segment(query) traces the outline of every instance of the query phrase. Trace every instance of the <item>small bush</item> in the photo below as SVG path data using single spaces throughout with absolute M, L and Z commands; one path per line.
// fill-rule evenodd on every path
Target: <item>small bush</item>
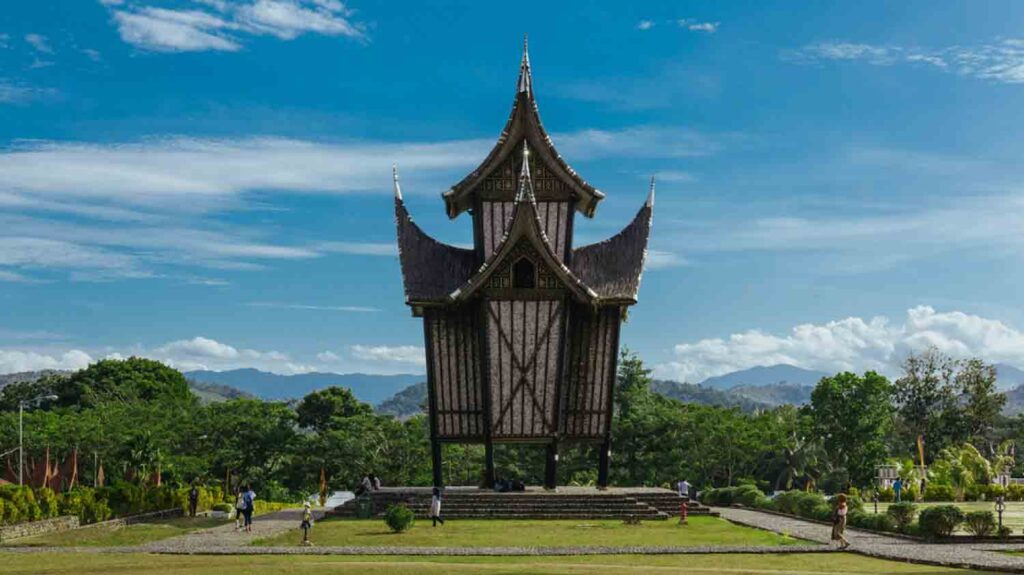
M 1005 496 L 1006 500 L 1013 501 L 1024 501 L 1024 484 L 1010 484 L 1005 490 Z
M 963 511 L 958 507 L 954 505 L 941 505 L 924 509 L 920 514 L 918 524 L 922 535 L 930 538 L 949 537 L 964 520 L 965 518 Z
M 402 532 L 410 528 L 414 523 L 414 514 L 406 505 L 389 505 L 385 513 L 385 522 L 392 531 L 396 533 Z
M 901 501 L 911 502 L 916 501 L 920 499 L 920 494 L 919 489 L 917 485 L 911 485 L 903 488 L 901 495 Z
M 924 501 L 931 502 L 942 502 L 953 501 L 957 498 L 954 490 L 951 486 L 945 485 L 928 484 L 924 492 L 923 497 Z
M 989 511 L 974 511 L 966 514 L 964 520 L 966 531 L 976 536 L 983 537 L 990 535 L 996 530 L 996 521 L 993 512 Z
M 902 502 L 891 504 L 885 514 L 891 517 L 897 530 L 905 533 L 913 522 L 917 514 L 917 506 L 910 502 Z
M 773 504 L 774 509 L 780 512 L 808 517 L 812 517 L 816 507 L 828 504 L 823 495 L 815 492 L 807 492 L 796 490 L 792 490 L 780 494 L 774 499 Z
M 878 497 L 880 502 L 893 502 L 895 498 L 895 494 L 893 488 L 886 488 L 878 490 Z
M 825 504 L 819 505 L 814 508 L 809 518 L 821 521 L 831 521 L 833 513 L 833 507 L 829 504 Z
M 740 504 L 749 507 L 761 507 L 766 506 L 767 496 L 755 486 L 750 484 L 738 485 L 740 486 L 710 489 L 701 492 L 701 501 L 707 505 L 718 506 L 730 506 L 734 504 Z
M 1009 537 L 1012 533 L 1012 529 L 1005 524 L 997 529 L 997 536 L 1001 538 L 1005 538 Z
M 892 517 L 886 514 L 879 514 L 867 513 L 860 511 L 856 511 L 848 513 L 848 521 L 850 525 L 864 529 L 879 531 L 895 531 L 896 525 Z
M 218 511 L 222 512 L 231 513 L 234 508 L 232 504 L 226 503 L 217 503 L 211 506 L 212 511 Z

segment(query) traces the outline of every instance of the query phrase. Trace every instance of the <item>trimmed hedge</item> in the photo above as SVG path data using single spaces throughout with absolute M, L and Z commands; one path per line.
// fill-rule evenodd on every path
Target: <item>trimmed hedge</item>
M 898 531 L 906 533 L 913 523 L 917 513 L 917 506 L 910 502 L 903 502 L 891 504 L 885 513 L 891 517 L 895 526 Z
M 993 533 L 997 527 L 995 516 L 992 511 L 974 511 L 966 514 L 964 520 L 964 527 L 967 532 L 980 537 L 984 537 Z
M 923 496 L 923 500 L 927 502 L 935 502 L 956 501 L 956 494 L 952 486 L 933 484 L 929 483 L 926 487 Z
M 413 525 L 415 520 L 414 513 L 405 505 L 389 505 L 385 513 L 385 522 L 393 532 L 398 533 L 405 531 Z

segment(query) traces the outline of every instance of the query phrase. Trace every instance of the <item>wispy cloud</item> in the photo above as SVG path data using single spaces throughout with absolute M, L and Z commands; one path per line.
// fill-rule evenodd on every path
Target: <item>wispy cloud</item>
M 250 307 L 263 308 L 270 308 L 294 310 L 319 311 L 344 312 L 367 313 L 373 313 L 382 311 L 381 309 L 373 307 L 361 306 L 337 306 L 270 302 L 251 302 L 245 305 Z
M 701 21 L 692 18 L 676 19 L 676 24 L 680 27 L 690 31 L 701 32 L 711 34 L 716 33 L 721 22 Z
M 39 34 L 32 33 L 25 35 L 24 39 L 36 52 L 47 54 L 53 54 L 54 51 L 47 37 Z
M 644 31 L 652 29 L 655 25 L 655 22 L 648 20 L 641 20 L 636 27 L 639 30 Z
M 915 64 L 964 76 L 1011 84 L 1024 83 L 1024 39 L 1011 38 L 973 46 L 952 46 L 936 48 L 912 47 L 896 45 L 882 45 L 837 41 L 829 41 L 810 44 L 797 49 L 784 50 L 781 54 L 783 59 L 798 63 L 817 63 L 825 61 L 859 61 L 878 66 L 911 65 Z
M 14 82 L 0 78 L 0 104 L 26 104 L 34 101 L 46 99 L 56 94 L 55 90 L 47 88 L 41 88 L 22 83 Z
M 393 242 L 383 243 L 353 242 L 321 242 L 314 247 L 321 252 L 355 255 L 382 256 L 398 256 L 397 243 Z
M 236 51 L 241 49 L 245 40 L 253 36 L 273 36 L 282 40 L 290 40 L 306 33 L 333 36 L 342 36 L 362 40 L 366 38 L 364 26 L 352 19 L 354 13 L 336 0 L 205 0 L 188 9 L 179 10 L 156 7 L 144 1 L 107 3 L 123 41 L 145 50 L 165 52 L 220 51 Z
M 647 255 L 647 258 L 644 266 L 646 270 L 657 270 L 685 266 L 689 263 L 685 258 L 673 252 L 658 250 L 650 250 Z
M 713 338 L 675 345 L 673 361 L 656 366 L 655 374 L 683 381 L 698 382 L 708 377 L 757 366 L 783 364 L 831 372 L 848 370 L 858 372 L 873 370 L 889 374 L 898 373 L 899 365 L 909 352 L 920 352 L 932 346 L 956 358 L 979 357 L 987 361 L 1024 365 L 1024 333 L 1002 321 L 957 311 L 941 312 L 923 305 L 908 310 L 902 324 L 881 316 L 870 318 L 850 317 L 821 324 L 803 324 L 793 327 L 789 333 L 777 335 L 758 330 L 751 330 L 721 338 Z

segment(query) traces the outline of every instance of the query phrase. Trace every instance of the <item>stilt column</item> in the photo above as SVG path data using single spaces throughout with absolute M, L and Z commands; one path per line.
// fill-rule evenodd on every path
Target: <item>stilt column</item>
M 608 486 L 611 449 L 610 439 L 606 439 L 600 446 L 599 455 L 599 462 L 597 486 L 600 489 L 606 489 Z
M 551 490 L 557 488 L 557 466 L 559 457 L 558 450 L 558 446 L 557 442 L 553 442 L 547 445 L 547 452 L 545 470 L 545 477 L 544 488 Z

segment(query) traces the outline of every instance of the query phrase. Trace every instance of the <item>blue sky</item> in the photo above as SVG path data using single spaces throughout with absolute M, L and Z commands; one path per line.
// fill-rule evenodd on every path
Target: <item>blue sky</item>
M 283 373 L 314 371 L 422 372 L 422 330 L 403 303 L 395 246 L 389 168 L 398 162 L 410 211 L 428 232 L 452 244 L 470 241 L 469 219 L 447 220 L 439 194 L 483 159 L 502 127 L 512 101 L 523 33 L 529 33 L 535 86 L 544 122 L 562 155 L 606 196 L 593 221 L 577 221 L 577 244 L 605 238 L 626 224 L 643 201 L 649 175 L 659 176 L 650 265 L 622 339 L 665 376 L 694 381 L 735 369 L 782 362 L 818 369 L 880 369 L 891 374 L 907 351 L 928 347 L 1024 366 L 1024 313 L 1020 305 L 1024 219 L 1020 134 L 1024 129 L 1024 5 L 1012 2 L 620 3 L 339 3 L 332 0 L 51 0 L 13 3 L 0 15 L 0 372 L 81 365 L 97 358 L 138 354 L 164 359 L 184 369 L 252 366 Z

